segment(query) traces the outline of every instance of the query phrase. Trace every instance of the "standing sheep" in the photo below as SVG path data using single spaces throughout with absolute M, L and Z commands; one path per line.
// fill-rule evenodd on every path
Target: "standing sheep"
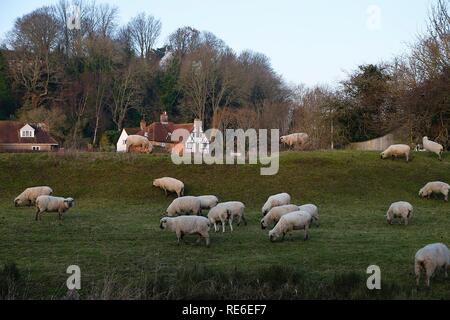
M 392 224 L 393 218 L 399 217 L 404 219 L 405 225 L 409 225 L 408 224 L 412 216 L 413 206 L 409 203 L 404 201 L 400 201 L 398 202 L 392 203 L 389 208 L 386 215 L 388 224 Z
M 183 196 L 185 197 L 175 198 L 166 210 L 166 214 L 171 217 L 178 215 L 187 215 L 191 213 L 195 215 L 199 215 L 201 211 L 201 205 L 200 201 L 197 197 L 189 196 Z
M 392 157 L 392 159 L 402 156 L 404 156 L 405 157 L 407 162 L 409 161 L 410 149 L 411 148 L 407 145 L 403 144 L 396 144 L 390 146 L 380 154 L 381 159 L 386 159 L 384 158 Z
M 316 223 L 317 227 L 319 227 L 319 211 L 317 206 L 313 204 L 306 204 L 298 207 L 298 210 L 308 212 L 311 216 L 313 221 Z
M 416 285 L 419 286 L 419 282 L 421 273 L 425 271 L 425 280 L 428 287 L 430 286 L 430 279 L 433 275 L 436 269 L 443 267 L 445 272 L 445 276 L 447 279 L 448 275 L 447 270 L 450 266 L 450 251 L 446 245 L 442 243 L 433 243 L 435 244 L 430 244 L 418 250 L 415 256 L 415 265 Z
M 440 193 L 444 195 L 444 200 L 448 202 L 448 197 L 450 189 L 450 185 L 446 183 L 438 181 L 433 181 L 435 182 L 428 182 L 424 187 L 420 189 L 419 194 L 419 196 L 424 197 L 428 197 L 428 199 L 430 198 L 433 193 L 438 194 Z
M 207 216 L 211 224 L 213 224 L 215 232 L 217 232 L 218 228 L 217 224 L 220 222 L 222 226 L 222 232 L 225 233 L 225 225 L 228 220 L 231 232 L 233 232 L 232 221 L 231 217 L 231 213 L 227 210 L 226 206 L 223 206 L 219 204 L 220 205 L 214 206 L 216 207 L 211 208 Z
M 178 246 L 180 244 L 180 240 L 183 239 L 184 235 L 188 235 L 195 234 L 199 235 L 197 242 L 201 241 L 202 237 L 206 242 L 206 246 L 209 247 L 210 243 L 209 232 L 210 228 L 210 224 L 207 218 L 200 216 L 181 216 L 177 217 L 165 217 L 160 220 L 160 229 L 171 231 L 176 233 Z
M 42 214 L 45 212 L 58 212 L 59 219 L 62 220 L 63 213 L 64 213 L 74 206 L 74 199 L 72 198 L 55 197 L 51 196 L 44 195 L 40 196 L 36 200 L 36 215 L 35 220 L 37 221 L 42 219 Z
M 442 154 L 444 149 L 442 145 L 433 141 L 429 140 L 427 136 L 426 136 L 424 137 L 423 138 L 423 148 L 428 151 L 437 154 L 440 160 L 442 161 Z
M 280 137 L 280 142 L 289 146 L 290 148 L 296 145 L 298 145 L 303 146 L 307 141 L 309 137 L 308 134 L 304 133 L 295 133 L 291 134 L 283 136 Z
M 150 142 L 146 137 L 138 135 L 130 135 L 126 140 L 126 152 L 131 152 L 130 148 L 132 147 L 136 148 L 140 148 L 140 150 L 144 149 L 148 150 L 148 153 L 150 153 L 152 148 L 150 144 Z
M 262 215 L 265 216 L 269 211 L 271 209 L 274 207 L 291 204 L 290 203 L 291 199 L 291 196 L 287 193 L 282 193 L 274 195 L 273 195 L 269 197 L 262 208 Z
M 271 231 L 269 231 L 269 237 L 272 242 L 281 237 L 282 241 L 287 233 L 294 230 L 304 230 L 304 241 L 308 240 L 309 236 L 309 227 L 311 223 L 312 217 L 308 212 L 304 211 L 294 211 L 282 216 L 279 221 Z
M 278 206 L 271 209 L 260 221 L 262 230 L 263 229 L 267 229 L 266 228 L 273 224 L 275 224 L 279 221 L 282 216 L 288 213 L 296 211 L 299 211 L 299 207 L 296 205 L 281 205 L 283 206 Z
M 219 201 L 217 197 L 213 195 L 205 195 L 203 196 L 198 196 L 197 199 L 199 199 L 201 204 L 201 210 L 206 209 L 210 209 L 214 207 L 218 204 Z
M 46 186 L 41 186 L 37 187 L 33 187 L 25 189 L 21 194 L 16 197 L 14 201 L 14 205 L 17 207 L 22 206 L 30 206 L 35 204 L 38 197 L 42 195 L 50 195 L 54 192 L 53 191 L 50 187 Z
M 232 223 L 234 219 L 238 219 L 237 225 L 239 226 L 242 220 L 246 226 L 247 222 L 245 216 L 244 217 L 245 206 L 242 202 L 236 201 L 228 201 L 230 202 L 224 202 L 219 204 L 224 207 L 225 207 L 230 215 L 230 219 L 231 223 Z
M 184 194 L 184 183 L 174 178 L 168 177 L 162 177 L 164 178 L 155 179 L 153 182 L 153 186 L 159 188 L 163 189 L 165 191 L 165 195 L 168 196 L 168 192 L 171 192 L 176 193 L 178 197 L 183 196 Z

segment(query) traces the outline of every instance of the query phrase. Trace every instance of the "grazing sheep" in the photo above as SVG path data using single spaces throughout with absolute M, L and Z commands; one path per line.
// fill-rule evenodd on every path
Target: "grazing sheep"
M 272 242 L 281 237 L 282 241 L 287 233 L 294 230 L 304 230 L 304 241 L 308 240 L 309 236 L 309 227 L 311 223 L 312 217 L 308 212 L 304 211 L 296 211 L 283 215 L 273 229 L 269 231 L 269 237 Z
M 237 226 L 238 225 L 239 226 L 242 220 L 246 226 L 247 222 L 245 216 L 244 217 L 245 206 L 242 202 L 236 201 L 230 201 L 228 202 L 224 202 L 217 205 L 220 206 L 218 205 L 225 207 L 230 215 L 230 219 L 231 223 L 232 223 L 234 219 L 238 218 Z
M 262 208 L 262 213 L 264 217 L 269 211 L 271 209 L 274 207 L 290 204 L 291 198 L 289 194 L 287 193 L 282 193 L 274 195 L 273 195 L 269 197 Z
M 428 199 L 430 198 L 433 193 L 439 194 L 440 193 L 444 195 L 444 200 L 448 202 L 448 197 L 450 189 L 450 185 L 446 183 L 438 181 L 433 181 L 435 182 L 428 182 L 424 187 L 420 189 L 419 194 L 419 196 L 424 197 L 428 197 Z
M 200 242 L 203 237 L 206 242 L 206 246 L 210 246 L 210 240 L 209 236 L 210 224 L 207 218 L 200 216 L 180 216 L 178 217 L 165 217 L 160 220 L 160 228 L 164 230 L 168 230 L 176 233 L 178 246 L 180 244 L 180 240 L 183 239 L 184 235 L 196 234 L 200 236 L 197 242 Z
M 313 222 L 314 221 L 318 227 L 319 225 L 319 211 L 317 206 L 313 204 L 306 204 L 298 207 L 298 210 L 303 211 L 310 213 Z
M 222 225 L 222 232 L 225 233 L 225 225 L 228 220 L 231 232 L 233 231 L 232 223 L 231 214 L 227 208 L 228 207 L 224 206 L 220 205 L 214 206 L 216 207 L 211 208 L 207 216 L 211 224 L 213 224 L 215 232 L 217 232 L 218 228 L 217 224 L 220 222 Z
M 437 154 L 439 158 L 439 160 L 442 160 L 442 154 L 444 149 L 442 145 L 433 141 L 429 140 L 427 136 L 423 137 L 423 148 L 428 151 Z
M 405 225 L 409 225 L 408 224 L 412 216 L 413 206 L 409 203 L 404 201 L 400 201 L 398 202 L 392 203 L 389 208 L 386 215 L 388 224 L 392 224 L 393 219 L 397 217 L 403 218 L 405 222 Z
M 201 210 L 206 209 L 210 209 L 214 207 L 218 204 L 219 201 L 217 197 L 213 195 L 205 195 L 203 196 L 198 196 L 197 198 L 200 200 L 201 204 Z
M 131 152 L 130 148 L 132 147 L 137 148 L 135 147 L 141 148 L 140 150 L 144 149 L 148 150 L 148 154 L 149 152 L 150 154 L 152 147 L 150 144 L 150 142 L 146 137 L 138 135 L 130 135 L 126 140 L 126 152 Z
M 277 223 L 283 215 L 284 215 L 291 212 L 298 211 L 299 207 L 296 205 L 281 205 L 283 206 L 278 206 L 271 209 L 260 221 L 262 230 L 263 229 L 265 229 L 271 225 Z
M 167 209 L 166 212 L 169 217 L 172 217 L 178 215 L 186 215 L 191 213 L 197 216 L 201 211 L 201 204 L 200 200 L 196 197 L 190 196 L 186 196 L 174 199 Z
M 44 195 L 40 196 L 36 200 L 36 218 L 35 216 L 36 221 L 41 220 L 43 212 L 58 212 L 59 219 L 61 220 L 63 214 L 68 210 L 74 206 L 74 199 L 72 198 L 55 197 L 51 196 Z
M 169 191 L 170 192 L 176 193 L 178 197 L 183 196 L 184 194 L 184 183 L 174 178 L 168 177 L 162 177 L 164 178 L 155 179 L 153 182 L 153 186 L 156 187 L 163 189 L 167 197 Z
M 407 145 L 403 144 L 396 144 L 390 146 L 380 154 L 381 159 L 384 159 L 390 157 L 393 159 L 397 157 L 403 156 L 405 157 L 407 162 L 409 161 L 410 149 L 411 148 Z
M 290 147 L 297 145 L 304 145 L 307 141 L 309 137 L 308 134 L 304 133 L 295 133 L 284 136 L 281 136 L 280 139 L 281 143 L 288 145 Z
M 42 195 L 50 195 L 54 192 L 53 191 L 50 187 L 46 186 L 41 186 L 37 187 L 33 187 L 25 189 L 22 193 L 15 198 L 14 203 L 16 207 L 23 206 L 30 206 L 35 204 L 38 197 Z
M 450 266 L 450 251 L 446 245 L 442 243 L 433 243 L 435 244 L 430 244 L 418 250 L 415 256 L 415 265 L 416 285 L 419 286 L 419 282 L 422 271 L 425 272 L 425 280 L 428 287 L 430 286 L 430 279 L 433 275 L 436 269 L 443 267 L 445 272 L 445 276 L 447 279 L 448 275 L 447 270 Z

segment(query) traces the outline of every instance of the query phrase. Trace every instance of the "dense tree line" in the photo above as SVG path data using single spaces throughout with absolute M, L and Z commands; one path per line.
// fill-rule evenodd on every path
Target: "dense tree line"
M 297 130 L 303 129 L 314 137 L 312 147 L 319 148 L 329 147 L 334 143 L 344 144 L 350 142 L 362 141 L 378 137 L 391 132 L 396 132 L 404 141 L 413 145 L 421 142 L 422 136 L 426 135 L 449 148 L 450 118 L 450 11 L 448 0 L 438 0 L 431 9 L 427 32 L 419 37 L 409 53 L 385 63 L 360 66 L 334 89 L 321 86 L 307 89 L 301 88 L 296 90 L 296 108 L 294 113 L 292 127 Z
M 161 32 L 161 21 L 145 13 L 139 14 L 123 27 L 118 24 L 118 8 L 105 4 L 79 1 L 81 29 L 68 29 L 67 24 L 71 16 L 68 0 L 61 0 L 57 5 L 40 8 L 17 19 L 0 52 L 0 119 L 17 118 L 22 120 L 46 122 L 54 136 L 66 147 L 107 144 L 109 135 L 117 136 L 123 127 L 137 126 L 142 118 L 149 122 L 158 119 L 161 111 L 167 111 L 171 120 L 179 122 L 192 122 L 193 118 L 201 118 L 207 128 L 280 128 L 282 132 L 301 131 L 310 133 L 313 148 L 327 148 L 333 145 L 373 138 L 394 130 L 403 130 L 412 144 L 425 134 L 447 144 L 450 125 L 450 29 L 449 9 L 446 0 L 439 1 L 432 9 L 428 32 L 419 39 L 408 55 L 383 64 L 361 66 L 336 88 L 317 87 L 313 88 L 289 87 L 273 69 L 268 58 L 262 54 L 249 51 L 236 53 L 214 34 L 189 27 L 182 27 L 174 31 L 160 48 L 156 48 Z

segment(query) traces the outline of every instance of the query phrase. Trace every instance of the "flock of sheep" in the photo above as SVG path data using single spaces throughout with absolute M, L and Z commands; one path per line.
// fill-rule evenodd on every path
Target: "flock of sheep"
M 231 233 L 233 229 L 233 222 L 237 220 L 237 226 L 243 221 L 247 226 L 247 221 L 244 214 L 245 206 L 242 202 L 236 201 L 220 202 L 215 195 L 193 196 L 184 196 L 184 183 L 171 177 L 165 177 L 153 180 L 153 186 L 164 190 L 167 196 L 169 192 L 177 194 L 177 198 L 168 206 L 165 217 L 160 219 L 160 228 L 176 233 L 178 245 L 185 235 L 199 235 L 198 242 L 204 239 L 208 247 L 210 243 L 209 232 L 212 226 L 217 233 L 220 224 L 224 233 L 228 223 Z M 317 206 L 313 204 L 297 205 L 291 204 L 291 196 L 286 193 L 279 193 L 268 198 L 262 208 L 262 218 L 260 222 L 262 230 L 274 226 L 268 233 L 270 241 L 283 240 L 286 234 L 294 230 L 304 230 L 304 241 L 309 239 L 309 230 L 314 221 L 318 227 L 319 211 Z M 28 188 L 14 199 L 15 206 L 36 206 L 36 220 L 40 220 L 44 212 L 57 212 L 61 220 L 64 213 L 74 206 L 74 198 L 52 197 L 53 190 L 48 186 Z M 416 281 L 418 286 L 421 273 L 425 271 L 426 285 L 430 286 L 430 279 L 437 268 L 443 267 L 447 278 L 447 270 L 450 266 L 450 251 L 446 245 L 441 243 L 433 243 L 417 251 L 415 258 L 415 267 Z M 412 216 L 413 207 L 409 202 L 400 201 L 391 204 L 386 214 L 387 222 L 392 225 L 394 218 L 402 218 L 407 226 Z M 438 181 L 434 181 L 426 184 L 419 192 L 419 196 L 429 198 L 433 194 L 443 194 L 447 202 L 450 189 L 450 184 Z M 405 156 L 407 161 L 409 160 L 410 147 L 406 145 L 393 145 L 381 153 L 381 158 Z M 442 147 L 424 137 L 424 148 L 438 154 L 441 160 Z M 206 216 L 202 216 L 202 210 L 209 210 Z

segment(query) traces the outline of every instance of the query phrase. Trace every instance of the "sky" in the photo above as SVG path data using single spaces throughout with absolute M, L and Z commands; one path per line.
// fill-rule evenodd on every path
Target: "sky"
M 223 40 L 238 53 L 247 49 L 263 53 L 269 58 L 275 71 L 283 76 L 287 83 L 312 86 L 317 84 L 333 86 L 361 64 L 388 61 L 401 54 L 407 54 L 411 44 L 417 39 L 417 35 L 425 30 L 430 6 L 434 0 L 312 0 L 125 0 L 97 0 L 96 3 L 108 3 L 119 8 L 120 24 L 125 24 L 134 16 L 141 12 L 145 12 L 159 18 L 162 23 L 162 32 L 159 45 L 163 45 L 169 34 L 178 28 L 184 26 L 191 26 L 201 31 L 210 31 Z M 55 4 L 58 0 L 9 0 L 6 8 L 4 1 L 0 13 L 0 40 L 13 26 L 15 19 L 41 6 Z

